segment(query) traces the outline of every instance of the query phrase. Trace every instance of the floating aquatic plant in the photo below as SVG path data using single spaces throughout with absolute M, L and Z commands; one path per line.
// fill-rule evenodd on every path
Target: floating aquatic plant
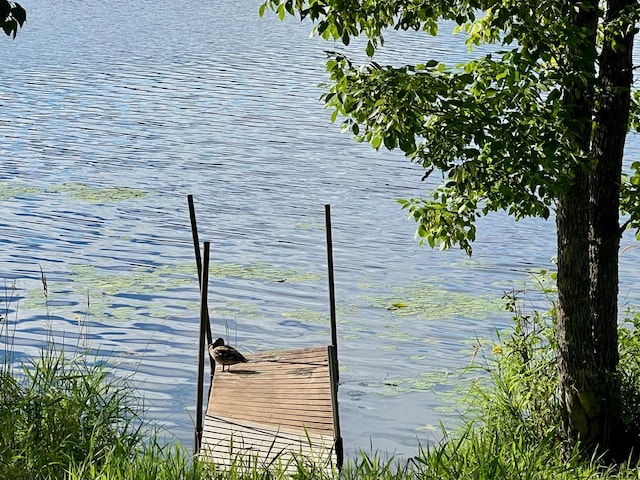
M 121 267 L 115 272 L 88 264 L 72 264 L 67 266 L 71 273 L 71 281 L 61 284 L 52 284 L 47 298 L 43 299 L 41 290 L 37 288 L 27 292 L 27 298 L 23 304 L 24 308 L 43 308 L 46 304 L 50 305 L 57 297 L 76 300 L 68 302 L 68 306 L 72 306 L 74 314 L 82 313 L 100 316 L 104 315 L 117 320 L 128 320 L 141 315 L 151 315 L 155 318 L 164 318 L 169 314 L 156 304 L 149 302 L 149 297 L 170 295 L 175 298 L 175 293 L 166 293 L 175 290 L 183 290 L 192 287 L 196 293 L 195 297 L 172 300 L 171 308 L 194 311 L 199 309 L 197 298 L 197 278 L 194 265 L 190 263 L 181 265 L 143 266 Z M 220 278 L 231 277 L 269 282 L 292 282 L 317 280 L 322 277 L 307 273 L 276 268 L 266 263 L 243 265 L 232 263 L 214 264 L 210 266 L 211 276 Z M 235 302 L 224 299 L 221 304 L 211 308 L 211 315 L 217 319 L 259 318 L 263 316 L 257 307 L 246 302 Z M 308 322 L 313 319 L 329 323 L 326 314 L 298 311 L 285 316 L 304 317 L 304 321 Z M 66 313 L 57 309 L 56 313 Z
M 320 222 L 316 222 L 314 223 L 298 223 L 294 224 L 294 228 L 301 230 L 320 230 L 325 229 L 325 224 Z
M 149 194 L 145 191 L 128 187 L 101 187 L 91 186 L 77 182 L 72 183 L 64 183 L 58 186 L 52 187 L 47 190 L 50 192 L 60 193 L 67 196 L 90 203 L 95 203 L 116 202 L 147 197 Z
M 241 278 L 251 280 L 257 280 L 282 283 L 283 282 L 293 282 L 316 281 L 323 278 L 319 275 L 308 272 L 301 272 L 291 269 L 283 269 L 275 267 L 265 262 L 257 262 L 247 265 L 236 263 L 217 263 L 210 265 L 210 276 L 214 276 L 219 278 L 232 277 Z
M 190 276 L 193 272 L 193 265 L 188 265 L 149 267 L 133 266 L 131 270 L 108 273 L 92 265 L 80 264 L 67 265 L 71 273 L 71 280 L 63 283 L 49 282 L 46 299 L 43 297 L 41 287 L 28 290 L 23 304 L 24 308 L 41 308 L 47 305 L 55 305 L 56 298 L 65 298 L 68 306 L 74 307 L 74 313 L 82 312 L 99 316 L 106 315 L 116 319 L 129 320 L 139 314 L 139 309 L 152 308 L 148 301 L 148 296 L 165 294 L 170 289 L 182 289 L 194 281 Z M 174 301 L 174 308 L 179 303 L 183 309 L 197 309 L 197 305 L 187 299 Z M 154 316 L 161 318 L 167 313 L 160 314 L 158 307 L 154 305 Z
M 377 347 L 379 350 L 388 351 L 394 351 L 398 350 L 398 346 L 396 345 L 388 344 L 385 343 L 377 345 Z
M 0 201 L 9 199 L 17 197 L 34 196 L 41 194 L 44 191 L 36 187 L 29 186 L 21 183 L 7 182 L 2 182 L 0 185 Z
M 222 304 L 223 305 L 210 306 L 210 314 L 212 321 L 215 319 L 221 319 L 227 324 L 229 319 L 234 319 L 234 324 L 236 318 L 249 319 L 263 318 L 264 315 L 260 312 L 257 305 L 248 303 L 245 301 L 237 301 L 225 299 Z
M 481 320 L 498 313 L 504 311 L 501 299 L 491 295 L 474 295 L 442 289 L 433 283 L 418 282 L 403 286 L 392 287 L 390 294 L 364 297 L 373 307 L 386 309 L 397 316 L 410 317 L 427 320 L 449 319 L 453 317 L 463 317 L 477 320 Z
M 376 333 L 375 336 L 385 339 L 389 339 L 409 341 L 414 340 L 414 336 L 406 332 L 396 331 L 388 331 L 381 333 Z
M 329 325 L 330 321 L 330 317 L 328 308 L 322 311 L 309 309 L 299 309 L 286 311 L 281 314 L 285 317 L 298 319 L 300 322 L 308 324 L 320 324 Z M 359 311 L 353 306 L 342 304 L 338 304 L 336 307 L 336 318 L 337 324 L 345 326 L 350 323 L 350 318 Z M 370 331 L 370 329 L 363 329 L 363 328 L 358 331 Z M 358 329 L 352 327 L 351 331 L 357 331 Z
M 329 325 L 329 315 L 325 312 L 320 312 L 315 310 L 307 309 L 298 309 L 300 310 L 295 310 L 283 312 L 282 315 L 287 318 L 293 318 L 297 319 L 303 323 L 310 324 L 322 324 Z
M 129 270 L 121 270 L 116 274 L 107 274 L 92 265 L 80 264 L 73 264 L 68 266 L 74 277 L 74 283 L 90 291 L 101 292 L 108 294 L 128 293 L 141 296 L 160 293 L 172 289 L 182 288 L 192 284 L 195 280 L 188 275 L 193 274 L 194 267 L 190 265 L 167 265 L 151 267 L 134 266 Z
M 462 380 L 464 376 L 460 373 L 454 373 L 442 370 L 443 371 L 424 372 L 420 373 L 414 377 L 393 378 L 377 383 L 368 383 L 364 386 L 375 388 L 377 394 L 384 396 L 399 396 L 407 393 L 424 392 L 431 392 L 442 397 L 447 404 L 452 403 L 459 397 L 458 390 L 458 385 Z

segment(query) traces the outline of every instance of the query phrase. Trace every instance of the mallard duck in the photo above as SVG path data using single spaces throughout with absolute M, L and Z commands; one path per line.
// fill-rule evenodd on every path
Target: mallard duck
M 224 339 L 218 338 L 214 343 L 209 345 L 208 350 L 210 354 L 216 362 L 222 364 L 222 371 L 224 372 L 225 366 L 229 366 L 239 363 L 245 363 L 249 361 L 239 352 L 233 347 L 225 345 Z

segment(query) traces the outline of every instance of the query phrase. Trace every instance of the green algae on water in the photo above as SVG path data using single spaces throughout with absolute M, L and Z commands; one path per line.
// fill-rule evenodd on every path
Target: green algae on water
M 246 265 L 235 263 L 217 263 L 210 265 L 210 275 L 218 278 L 233 277 L 251 280 L 255 280 L 282 283 L 285 282 L 319 281 L 322 277 L 313 273 L 296 271 L 291 269 L 281 269 L 273 266 L 265 262 L 257 262 Z
M 143 198 L 150 195 L 142 190 L 126 187 L 102 187 L 90 186 L 76 181 L 71 183 L 64 183 L 58 186 L 49 188 L 48 191 L 58 193 L 83 201 L 94 204 L 103 203 L 110 203 Z
M 322 324 L 329 325 L 329 316 L 327 313 L 314 310 L 306 309 L 298 309 L 300 310 L 295 310 L 283 312 L 282 315 L 287 318 L 293 318 L 298 320 L 303 323 L 310 324 Z
M 2 182 L 0 185 L 0 201 L 14 198 L 19 197 L 31 197 L 39 195 L 43 193 L 43 190 L 36 187 L 29 186 L 25 184 L 21 183 L 11 182 Z
M 294 224 L 294 228 L 296 229 L 303 230 L 320 230 L 325 229 L 325 224 L 323 223 L 318 222 L 314 223 L 298 223 Z
M 403 286 L 391 287 L 391 292 L 386 295 L 368 296 L 364 297 L 372 306 L 390 311 L 393 315 L 425 320 L 442 320 L 458 316 L 478 320 L 482 320 L 503 311 L 503 303 L 500 298 L 490 295 L 474 295 L 442 289 L 433 283 L 418 282 Z

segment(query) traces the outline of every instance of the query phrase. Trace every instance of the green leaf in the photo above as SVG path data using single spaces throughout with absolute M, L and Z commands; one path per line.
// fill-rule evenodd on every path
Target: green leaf
M 18 28 L 18 22 L 14 19 L 10 19 L 6 21 L 5 21 L 2 27 L 6 35 L 9 36 L 13 35 L 15 39 Z
M 560 89 L 555 89 L 551 91 L 547 98 L 548 101 L 552 102 L 560 98 L 561 93 Z
M 6 0 L 0 0 L 0 22 L 3 22 L 11 13 L 11 4 Z
M 375 52 L 375 48 L 371 40 L 370 39 L 367 43 L 366 52 L 367 56 L 372 57 L 373 57 Z
M 344 45 L 347 46 L 350 44 L 350 39 L 349 32 L 345 29 L 342 33 L 341 39 Z
M 17 21 L 20 26 L 21 27 L 22 27 L 26 20 L 26 12 L 24 8 L 20 5 L 16 3 L 13 7 L 11 11 L 11 14 L 13 18 Z

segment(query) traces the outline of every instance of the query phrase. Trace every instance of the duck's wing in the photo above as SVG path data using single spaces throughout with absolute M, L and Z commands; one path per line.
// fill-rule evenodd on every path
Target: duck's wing
M 222 362 L 227 361 L 231 361 L 239 363 L 244 363 L 248 361 L 243 355 L 232 347 L 225 346 L 221 347 L 214 348 L 214 355 Z

